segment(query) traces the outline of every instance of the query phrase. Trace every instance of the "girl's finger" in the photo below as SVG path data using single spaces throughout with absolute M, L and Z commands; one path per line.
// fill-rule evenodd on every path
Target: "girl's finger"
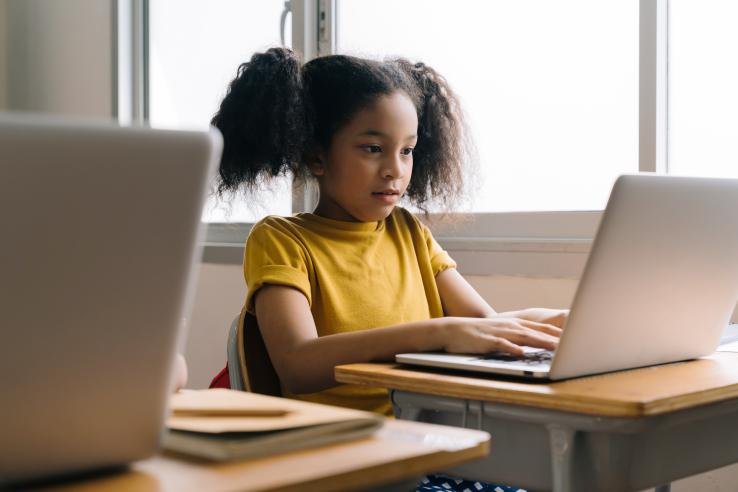
M 554 336 L 558 337 L 562 334 L 562 329 L 556 326 L 550 324 L 542 323 L 523 319 L 519 319 L 519 324 L 525 327 Z
M 487 342 L 484 347 L 484 352 L 486 353 L 498 351 L 513 354 L 511 355 L 520 356 L 524 355 L 524 351 L 522 347 L 507 339 L 498 337 L 491 335 L 483 335 L 483 339 Z
M 547 349 L 548 350 L 555 350 L 558 345 L 558 338 L 539 332 L 530 332 L 520 334 L 514 339 L 515 343 L 528 346 Z

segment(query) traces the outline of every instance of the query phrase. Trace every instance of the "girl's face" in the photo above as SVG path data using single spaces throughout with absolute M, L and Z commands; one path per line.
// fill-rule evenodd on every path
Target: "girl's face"
M 400 91 L 378 98 L 374 104 L 360 112 L 334 135 L 330 147 L 320 152 L 317 161 L 310 166 L 319 183 L 320 197 L 315 214 L 337 220 L 361 222 L 381 221 L 390 214 L 409 184 L 413 165 L 413 149 L 416 144 L 418 122 L 415 106 L 406 94 Z

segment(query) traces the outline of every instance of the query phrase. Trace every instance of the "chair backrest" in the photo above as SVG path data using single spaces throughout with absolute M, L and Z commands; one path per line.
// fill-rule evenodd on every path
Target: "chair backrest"
M 214 383 L 222 376 L 222 371 L 213 381 L 209 387 L 227 387 L 234 390 L 246 391 L 244 385 L 239 356 L 238 343 L 238 334 L 242 320 L 241 314 L 235 316 L 230 326 L 227 342 L 227 364 L 226 368 L 228 377 L 228 386 L 223 386 Z
M 229 335 L 228 357 L 229 365 L 229 374 L 231 381 L 231 388 L 274 396 L 282 396 L 279 379 L 270 359 L 259 328 L 256 317 L 250 314 L 243 309 L 238 319 L 238 323 L 231 332 L 235 332 L 235 340 L 231 340 Z M 237 354 L 237 364 L 232 364 L 232 357 Z M 231 348 L 235 345 L 235 351 Z

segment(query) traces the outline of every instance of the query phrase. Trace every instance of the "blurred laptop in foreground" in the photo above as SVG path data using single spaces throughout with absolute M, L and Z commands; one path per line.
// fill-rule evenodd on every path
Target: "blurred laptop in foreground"
M 0 247 L 0 327 L 3 336 L 0 345 L 0 435 L 4 450 L 0 465 L 0 484 L 98 468 L 113 467 L 151 455 L 159 448 L 168 395 L 173 385 L 172 364 L 188 311 L 200 254 L 201 213 L 210 180 L 219 159 L 222 142 L 218 131 L 204 132 L 161 131 L 31 115 L 0 113 L 0 221 L 3 237 Z

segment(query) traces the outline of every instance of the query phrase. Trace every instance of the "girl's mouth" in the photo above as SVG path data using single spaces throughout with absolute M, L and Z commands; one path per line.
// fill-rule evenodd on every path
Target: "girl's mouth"
M 376 199 L 384 203 L 389 204 L 393 204 L 398 201 L 400 195 L 398 190 L 384 190 L 377 192 L 372 192 L 372 196 Z

